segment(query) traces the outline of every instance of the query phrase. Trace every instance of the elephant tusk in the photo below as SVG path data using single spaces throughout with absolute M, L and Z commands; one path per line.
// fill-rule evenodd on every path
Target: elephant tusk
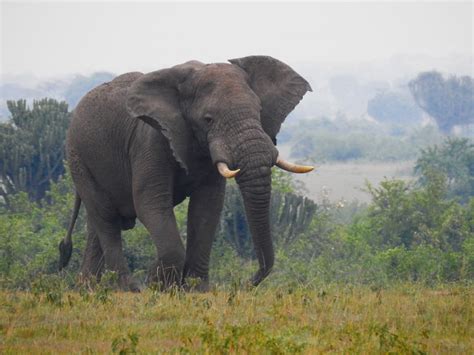
M 220 174 L 224 177 L 228 179 L 233 178 L 239 173 L 240 169 L 234 170 L 230 170 L 225 162 L 218 162 L 217 164 L 217 168 Z
M 315 169 L 314 168 L 313 166 L 299 165 L 286 161 L 279 156 L 278 157 L 275 165 L 284 170 L 295 173 L 306 173 L 310 172 Z

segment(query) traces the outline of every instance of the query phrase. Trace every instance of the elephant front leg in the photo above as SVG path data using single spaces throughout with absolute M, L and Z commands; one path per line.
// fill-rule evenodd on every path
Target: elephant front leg
M 211 250 L 223 205 L 225 192 L 225 180 L 217 173 L 212 175 L 205 184 L 192 193 L 188 209 L 187 233 L 186 257 L 183 275 L 183 282 L 187 288 L 202 291 L 207 291 L 209 287 L 209 266 Z
M 185 250 L 178 229 L 173 209 L 174 171 L 176 163 L 166 145 L 159 147 L 152 151 L 147 148 L 142 149 L 138 158 L 134 161 L 132 169 L 133 173 L 133 186 L 134 204 L 138 219 L 143 223 L 150 235 L 155 245 L 157 252 L 157 259 L 150 269 L 148 280 L 151 283 L 157 283 L 165 289 L 175 285 L 181 285 L 181 281 L 185 255 Z M 161 150 L 161 154 L 154 155 L 155 151 Z
M 183 244 L 180 238 L 174 213 L 172 207 L 166 209 L 148 210 L 141 214 L 140 218 L 152 237 L 157 250 L 157 259 L 151 267 L 149 273 L 148 279 L 150 283 L 157 283 L 165 289 L 175 285 L 180 285 L 184 261 L 185 252 Z

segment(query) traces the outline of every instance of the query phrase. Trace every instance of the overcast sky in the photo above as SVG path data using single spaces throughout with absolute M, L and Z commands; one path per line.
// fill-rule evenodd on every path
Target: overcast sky
M 198 3 L 127 3 L 110 1 L 103 3 L 96 2 L 78 3 L 1 3 L 1 66 L 2 74 L 15 74 L 28 73 L 48 77 L 70 73 L 89 73 L 98 69 L 120 73 L 133 70 L 148 71 L 194 59 L 210 63 L 253 54 L 267 54 L 288 62 L 350 62 L 389 58 L 397 54 L 423 54 L 439 57 L 455 54 L 473 54 L 473 2 L 455 3 L 400 2 L 304 3 Z

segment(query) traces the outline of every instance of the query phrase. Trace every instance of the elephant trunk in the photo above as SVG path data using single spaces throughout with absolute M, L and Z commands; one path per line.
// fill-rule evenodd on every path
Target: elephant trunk
M 274 263 L 274 253 L 269 219 L 270 213 L 271 187 L 271 169 L 277 157 L 278 153 L 268 136 L 262 131 L 255 130 L 252 142 L 242 142 L 240 151 L 237 161 L 237 165 L 241 170 L 236 177 L 243 199 L 247 220 L 252 237 L 255 251 L 259 264 L 259 269 L 252 279 L 252 284 L 256 286 L 270 273 Z
M 254 245 L 255 252 L 259 263 L 259 269 L 252 279 L 252 284 L 256 286 L 270 273 L 274 263 L 274 253 L 270 227 L 269 215 L 271 192 L 271 177 L 269 173 L 254 181 L 251 185 L 239 184 L 243 199 L 247 218 Z
M 218 127 L 209 135 L 210 141 L 210 150 L 212 161 L 222 175 L 226 177 L 235 177 L 240 189 L 243 198 L 247 219 L 252 237 L 255 251 L 259 264 L 259 269 L 252 280 L 253 285 L 258 285 L 270 272 L 274 263 L 274 253 L 270 228 L 269 214 L 271 191 L 271 167 L 277 162 L 278 152 L 269 136 L 263 130 L 257 112 L 243 107 L 227 111 L 221 122 L 226 122 L 226 124 Z

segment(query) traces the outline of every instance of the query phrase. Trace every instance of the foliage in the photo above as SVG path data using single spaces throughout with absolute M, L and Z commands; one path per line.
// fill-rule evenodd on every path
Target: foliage
M 372 99 L 368 101 L 367 112 L 378 121 L 382 123 L 411 124 L 419 123 L 421 120 L 421 111 L 411 97 L 402 93 L 393 91 L 379 91 Z
M 426 112 L 435 119 L 441 131 L 445 133 L 450 133 L 455 125 L 466 125 L 474 123 L 474 80 L 468 76 L 460 76 L 462 77 L 451 76 L 446 79 L 438 72 L 432 71 L 421 73 L 409 83 L 410 90 L 417 104 Z
M 57 183 L 51 183 L 51 189 L 46 196 L 49 202 L 41 205 L 29 199 L 24 191 L 11 196 L 10 209 L 3 208 L 0 212 L 0 283 L 14 287 L 28 288 L 31 282 L 40 274 L 51 274 L 57 272 L 58 246 L 59 241 L 65 236 L 71 213 L 74 198 L 72 181 L 68 174 L 66 178 L 60 178 Z M 75 233 L 85 236 L 85 218 L 84 213 L 82 209 L 76 224 Z M 77 271 L 80 263 L 80 253 L 74 252 L 70 263 L 71 269 Z M 83 250 L 86 238 L 75 238 L 75 249 Z M 64 276 L 68 279 L 68 275 Z
M 433 146 L 423 150 L 415 166 L 415 170 L 419 176 L 419 180 L 422 185 L 427 185 L 430 176 L 432 176 L 432 170 L 436 171 L 446 176 L 447 180 L 448 197 L 458 197 L 461 202 L 467 202 L 469 198 L 474 197 L 474 144 L 470 140 L 463 138 L 448 138 L 443 144 Z
M 3 185 L 0 189 L 1 194 L 6 203 L 10 204 L 9 197 L 12 193 L 22 191 L 27 192 L 30 197 L 36 201 L 44 197 L 51 181 L 56 181 L 64 172 L 64 142 L 68 125 L 70 121 L 70 114 L 68 110 L 68 105 L 64 102 L 59 102 L 53 99 L 44 99 L 33 102 L 32 108 L 27 107 L 25 100 L 7 102 L 12 117 L 9 122 L 0 124 L 0 178 Z
M 473 280 L 473 261 L 474 226 L 473 211 L 474 199 L 467 197 L 463 205 L 451 199 L 449 177 L 442 171 L 427 168 L 422 176 L 424 183 L 416 186 L 400 180 L 386 180 L 376 187 L 369 184 L 367 188 L 372 196 L 372 204 L 346 225 L 337 223 L 338 210 L 345 208 L 337 205 L 323 205 L 313 220 L 312 229 L 308 232 L 304 233 L 288 248 L 278 251 L 277 264 L 282 269 L 277 271 L 273 281 L 277 283 L 293 279 L 303 283 L 312 282 L 343 282 L 385 285 L 401 280 L 408 280 L 429 283 L 436 283 L 442 281 Z M 455 161 L 457 154 L 452 154 Z M 467 173 L 471 178 L 473 173 Z

